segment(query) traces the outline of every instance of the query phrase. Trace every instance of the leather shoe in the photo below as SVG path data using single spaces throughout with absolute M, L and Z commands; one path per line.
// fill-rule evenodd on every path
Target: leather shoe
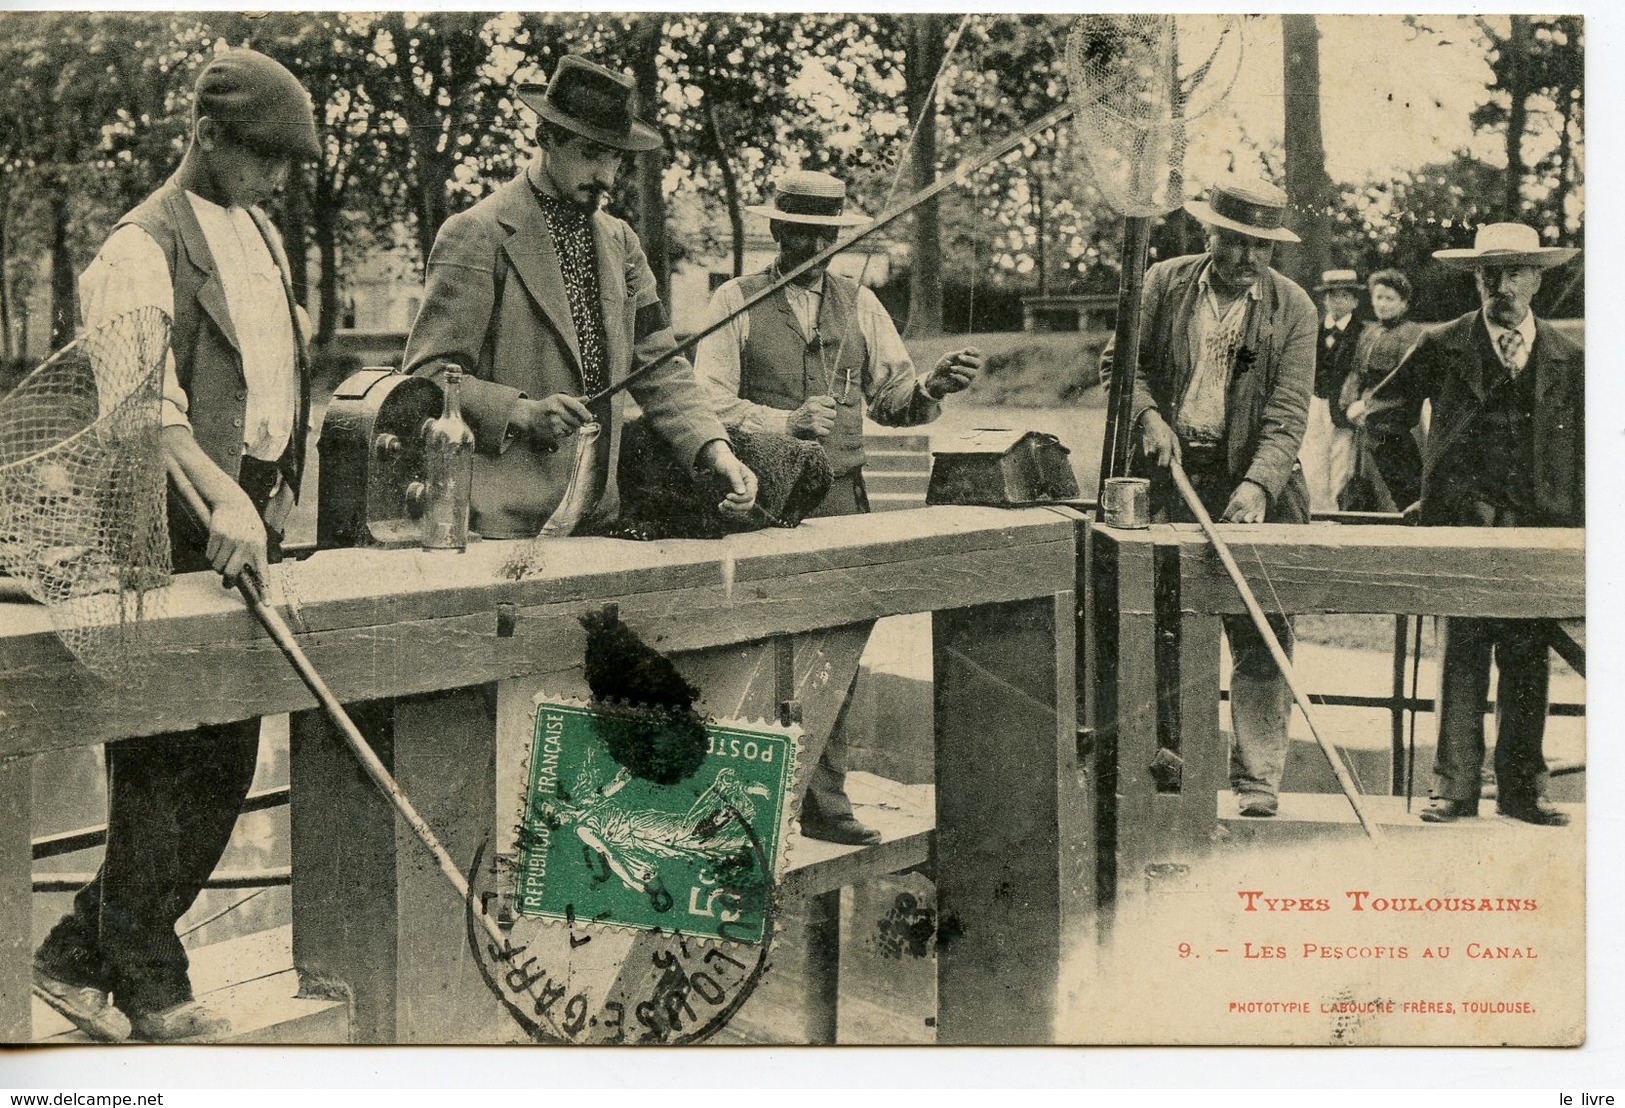
M 166 1008 L 138 1015 L 131 1021 L 131 1034 L 133 1038 L 154 1043 L 200 1043 L 216 1041 L 230 1033 L 232 1025 L 229 1020 L 216 1014 L 195 999 Z
M 1434 823 L 1448 823 L 1467 818 L 1476 818 L 1478 806 L 1477 801 L 1461 801 L 1441 798 L 1434 801 L 1431 806 L 1420 813 L 1420 819 L 1425 822 Z
M 845 845 L 861 846 L 878 844 L 882 837 L 880 832 L 863 824 L 850 814 L 832 819 L 804 811 L 801 818 L 801 830 L 804 837 Z
M 1560 827 L 1570 824 L 1570 817 L 1541 799 L 1531 801 L 1521 802 L 1498 803 L 1497 810 L 1500 815 L 1539 826 Z
M 66 1018 L 89 1037 L 102 1042 L 122 1042 L 131 1035 L 131 1023 L 124 1013 L 114 1006 L 107 992 L 93 987 L 72 985 L 54 976 L 36 963 L 33 967 L 34 991 L 46 1004 Z
M 1246 794 L 1238 797 L 1240 816 L 1254 818 L 1268 818 L 1275 817 L 1278 812 L 1278 798 L 1265 794 Z

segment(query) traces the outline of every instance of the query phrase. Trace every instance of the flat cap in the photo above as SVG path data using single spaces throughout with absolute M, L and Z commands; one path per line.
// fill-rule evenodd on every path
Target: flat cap
M 243 143 L 261 151 L 280 153 L 299 160 L 316 158 L 321 152 L 315 128 L 311 98 L 291 72 L 274 59 L 250 49 L 240 48 L 219 52 L 204 68 L 195 86 L 194 119 L 205 117 L 227 125 Z

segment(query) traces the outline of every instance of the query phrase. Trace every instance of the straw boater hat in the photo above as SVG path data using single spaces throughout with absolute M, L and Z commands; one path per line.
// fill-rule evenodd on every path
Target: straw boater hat
M 1357 271 L 1352 269 L 1337 269 L 1324 271 L 1322 275 L 1321 283 L 1315 286 L 1315 291 L 1321 292 L 1342 289 L 1356 292 L 1364 287 L 1358 278 Z
M 1230 178 L 1211 188 L 1207 200 L 1192 200 L 1185 203 L 1184 209 L 1204 224 L 1233 231 L 1251 237 L 1274 242 L 1300 242 L 1299 237 L 1283 225 L 1288 200 L 1286 194 L 1275 186 L 1261 180 L 1240 178 Z
M 635 117 L 636 87 L 630 79 L 576 55 L 567 55 L 561 59 L 552 80 L 546 84 L 535 82 L 522 83 L 516 90 L 518 97 L 544 120 L 603 145 L 629 152 L 652 150 L 662 146 L 662 138 L 654 128 Z
M 1580 253 L 1579 248 L 1541 247 L 1538 233 L 1534 228 L 1518 223 L 1505 222 L 1482 225 L 1478 228 L 1473 249 L 1458 248 L 1435 251 L 1432 256 L 1453 268 L 1472 269 L 1487 266 L 1529 266 L 1542 269 L 1563 264 L 1571 260 Z
M 798 170 L 784 174 L 777 182 L 772 205 L 747 206 L 746 211 L 775 221 L 826 226 L 845 227 L 857 226 L 871 222 L 865 216 L 845 214 L 846 184 L 832 175 L 816 171 Z

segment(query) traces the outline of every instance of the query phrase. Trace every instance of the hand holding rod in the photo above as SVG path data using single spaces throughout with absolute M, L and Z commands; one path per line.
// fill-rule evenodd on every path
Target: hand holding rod
M 1179 461 L 1175 459 L 1170 462 L 1170 473 L 1182 497 L 1217 553 L 1304 716 L 1317 743 L 1326 757 L 1338 783 L 1366 834 L 1374 840 L 1383 838 L 1381 830 L 1370 818 L 1348 773 L 1335 749 L 1317 730 L 1307 697 L 1299 690 L 1291 664 L 1230 550 L 1218 533 L 1215 524 L 1190 482 Z
M 314 667 L 282 617 L 266 602 L 264 586 L 252 569 L 246 569 L 238 575 L 236 585 L 250 609 L 305 683 L 338 729 L 367 776 L 435 858 L 441 872 L 463 902 L 467 904 L 499 951 L 506 949 L 507 939 L 480 903 L 472 897 L 468 883 L 432 829 L 414 807 Z M 167 463 L 170 480 L 197 522 L 207 531 L 211 513 L 185 473 L 171 458 Z

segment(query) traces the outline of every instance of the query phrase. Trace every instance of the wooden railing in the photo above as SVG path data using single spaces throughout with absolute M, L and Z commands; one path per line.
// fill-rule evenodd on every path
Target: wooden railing
M 455 857 L 468 859 L 510 813 L 499 809 L 498 737 L 534 691 L 584 698 L 582 614 L 611 602 L 644 640 L 671 654 L 714 714 L 769 718 L 794 701 L 807 730 L 806 765 L 817 759 L 846 689 L 824 663 L 854 667 L 868 624 L 885 615 L 934 612 L 938 913 L 963 925 L 937 955 L 940 1042 L 1028 1042 L 1049 1040 L 1063 935 L 1076 934 L 1091 909 L 1089 826 L 1076 749 L 1074 618 L 1078 516 L 1063 509 L 936 508 L 817 522 L 715 542 L 636 543 L 574 538 L 549 544 L 541 570 L 515 582 L 502 574 L 516 544 L 479 542 L 462 555 L 360 550 L 325 551 L 273 573 L 273 596 L 301 643 Z M 462 908 L 343 750 L 299 679 L 236 598 L 207 573 L 178 577 L 143 630 L 153 675 L 137 687 L 108 689 L 72 662 L 37 607 L 0 605 L 0 998 L 0 1040 L 29 1039 L 31 756 L 243 718 L 294 712 L 290 769 L 294 961 L 307 988 L 347 992 L 358 1041 L 489 1042 L 502 1017 L 467 957 Z M 820 884 L 803 875 L 801 893 L 815 896 L 842 880 L 834 870 Z
M 1092 736 L 1097 786 L 1097 904 L 1108 909 L 1155 865 L 1198 856 L 1213 840 L 1217 822 L 1216 795 L 1228 786 L 1228 752 L 1220 732 L 1220 618 L 1245 612 L 1237 591 L 1195 524 L 1158 526 L 1136 532 L 1091 525 L 1081 566 L 1080 589 L 1093 633 L 1088 637 L 1086 734 Z M 1228 541 L 1262 606 L 1271 613 L 1373 613 L 1577 620 L 1585 615 L 1583 532 L 1573 530 L 1311 525 L 1227 526 Z M 1151 768 L 1161 748 L 1177 753 L 1181 769 L 1177 785 L 1159 783 Z

